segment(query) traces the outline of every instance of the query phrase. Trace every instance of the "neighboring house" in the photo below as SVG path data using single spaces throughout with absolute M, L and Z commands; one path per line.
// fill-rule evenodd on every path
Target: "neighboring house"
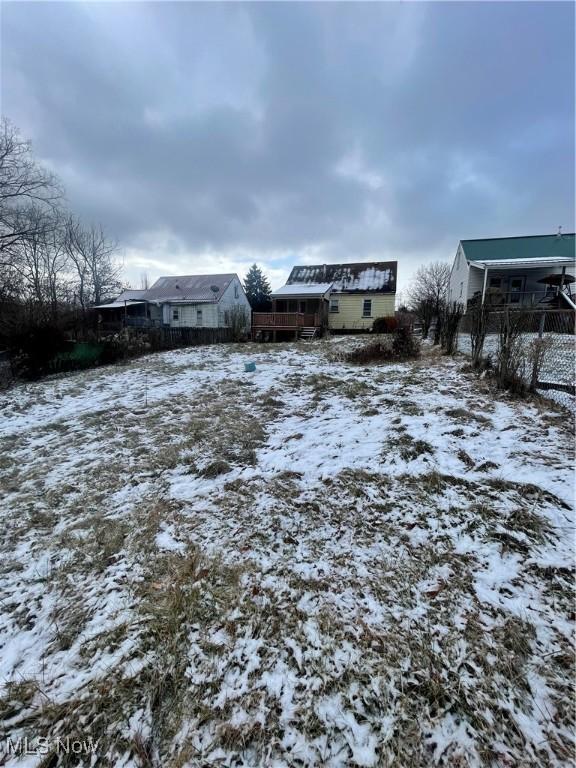
M 126 325 L 140 325 L 189 328 L 216 328 L 229 327 L 233 319 L 233 314 L 239 312 L 244 314 L 246 331 L 250 328 L 251 308 L 237 274 L 214 274 L 212 275 L 197 275 L 161 277 L 147 290 L 135 291 L 126 291 L 111 303 L 95 307 L 103 313 L 105 321 L 113 312 L 124 318 Z
M 563 234 L 549 235 L 463 240 L 459 244 L 451 271 L 449 290 L 449 300 L 463 303 L 465 309 L 473 302 L 488 303 L 494 306 L 530 306 L 574 308 L 573 285 L 576 271 L 575 234 Z
M 393 317 L 395 312 L 395 300 L 397 273 L 397 262 L 393 262 L 372 262 L 307 266 L 297 266 L 292 269 L 286 287 L 303 286 L 320 283 L 330 283 L 328 323 L 328 327 L 333 330 L 370 330 L 375 318 L 382 317 Z
M 282 335 L 296 338 L 300 335 L 310 337 L 326 328 L 336 331 L 357 331 L 370 330 L 376 317 L 394 317 L 397 268 L 397 262 L 366 262 L 362 263 L 334 264 L 294 267 L 285 286 L 272 293 L 272 311 L 268 313 L 253 313 L 253 331 L 255 336 L 272 333 L 273 338 Z

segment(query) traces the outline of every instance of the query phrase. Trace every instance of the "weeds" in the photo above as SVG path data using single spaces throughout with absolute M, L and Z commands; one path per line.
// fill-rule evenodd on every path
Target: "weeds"
M 295 346 L 273 354 L 290 355 L 284 376 L 258 387 L 226 379 L 204 384 L 215 363 L 203 359 L 186 368 L 187 352 L 174 355 L 175 377 L 188 376 L 185 395 L 170 396 L 136 415 L 111 398 L 110 410 L 80 417 L 71 429 L 46 431 L 16 436 L 9 449 L 16 461 L 0 467 L 5 484 L 14 484 L 9 508 L 3 513 L 2 636 L 30 650 L 1 692 L 0 715 L 15 735 L 90 735 L 98 744 L 94 764 L 148 766 L 297 764 L 322 765 L 556 765 L 569 759 L 566 748 L 573 729 L 571 620 L 573 571 L 565 542 L 571 534 L 561 488 L 562 466 L 569 456 L 556 425 L 518 403 L 493 411 L 509 416 L 495 428 L 484 414 L 492 404 L 482 392 L 473 408 L 470 384 L 446 358 L 350 375 L 349 367 L 326 362 L 327 352 L 318 344 L 318 358 L 305 353 L 303 371 L 292 375 Z M 488 459 L 468 473 L 488 442 L 497 438 L 503 477 L 479 474 L 497 468 Z M 277 451 L 297 451 L 305 437 L 310 448 L 304 464 L 282 464 Z M 538 465 L 543 488 L 517 481 L 514 469 L 532 466 Z M 553 448 L 559 457 L 554 469 L 538 464 L 538 455 Z M 432 439 L 447 427 L 459 443 Z M 157 373 L 167 377 L 172 368 L 154 357 Z M 398 475 L 397 459 L 416 462 Z M 527 441 L 520 457 L 511 442 Z M 202 387 L 191 384 L 202 371 Z

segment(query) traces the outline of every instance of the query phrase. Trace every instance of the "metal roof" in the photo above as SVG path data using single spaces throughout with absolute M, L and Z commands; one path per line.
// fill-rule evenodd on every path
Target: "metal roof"
M 128 302 L 132 302 L 136 300 L 140 300 L 144 299 L 146 293 L 146 289 L 126 289 L 118 296 L 113 300 L 113 303 L 122 302 L 122 306 L 125 301 Z M 109 305 L 107 304 L 102 304 L 101 307 Z
M 575 233 L 561 234 L 498 238 L 461 240 L 461 245 L 467 260 L 473 261 L 512 260 L 551 257 L 569 259 L 575 259 Z
M 146 303 L 145 301 L 133 300 L 121 300 L 117 299 L 113 302 L 97 305 L 92 308 L 97 309 L 123 309 L 128 306 L 140 305 Z
M 287 284 L 272 293 L 271 296 L 275 298 L 286 296 L 286 297 L 307 296 L 322 296 L 328 292 L 329 292 L 332 287 L 332 283 L 311 283 L 309 284 Z
M 198 302 L 218 301 L 232 281 L 237 277 L 235 273 L 225 274 L 175 276 L 160 277 L 145 293 L 144 297 L 147 301 L 156 302 L 177 301 Z
M 292 270 L 286 284 L 295 284 L 332 283 L 332 291 L 338 293 L 395 292 L 396 284 L 397 262 L 368 262 L 306 266 L 295 266 Z

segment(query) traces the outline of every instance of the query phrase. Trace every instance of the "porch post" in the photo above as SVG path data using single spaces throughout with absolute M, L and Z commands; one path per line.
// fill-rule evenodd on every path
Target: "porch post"
M 563 266 L 562 269 L 561 278 L 558 292 L 561 293 L 564 285 L 564 281 L 566 272 L 566 266 Z
M 481 304 L 483 307 L 485 300 L 486 288 L 487 284 L 487 280 L 488 268 L 486 264 L 484 267 L 484 277 L 483 282 L 482 297 Z

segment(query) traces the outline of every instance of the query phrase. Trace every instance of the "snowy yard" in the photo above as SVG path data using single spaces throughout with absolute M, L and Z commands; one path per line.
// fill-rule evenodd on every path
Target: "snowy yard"
M 337 351 L 358 342 L 347 339 L 285 346 L 214 346 L 153 355 L 128 364 L 20 386 L 1 396 L 0 714 L 7 737 L 29 737 L 93 739 L 101 766 L 477 766 L 557 766 L 570 764 L 573 754 L 573 437 L 564 414 L 553 404 L 514 402 L 461 370 L 464 362 L 427 355 L 419 362 L 362 368 L 339 362 Z M 6 764 L 37 766 L 47 757 L 5 755 Z M 92 756 L 77 756 L 69 765 L 90 764 Z M 244 373 L 247 359 L 256 361 L 257 373 Z

